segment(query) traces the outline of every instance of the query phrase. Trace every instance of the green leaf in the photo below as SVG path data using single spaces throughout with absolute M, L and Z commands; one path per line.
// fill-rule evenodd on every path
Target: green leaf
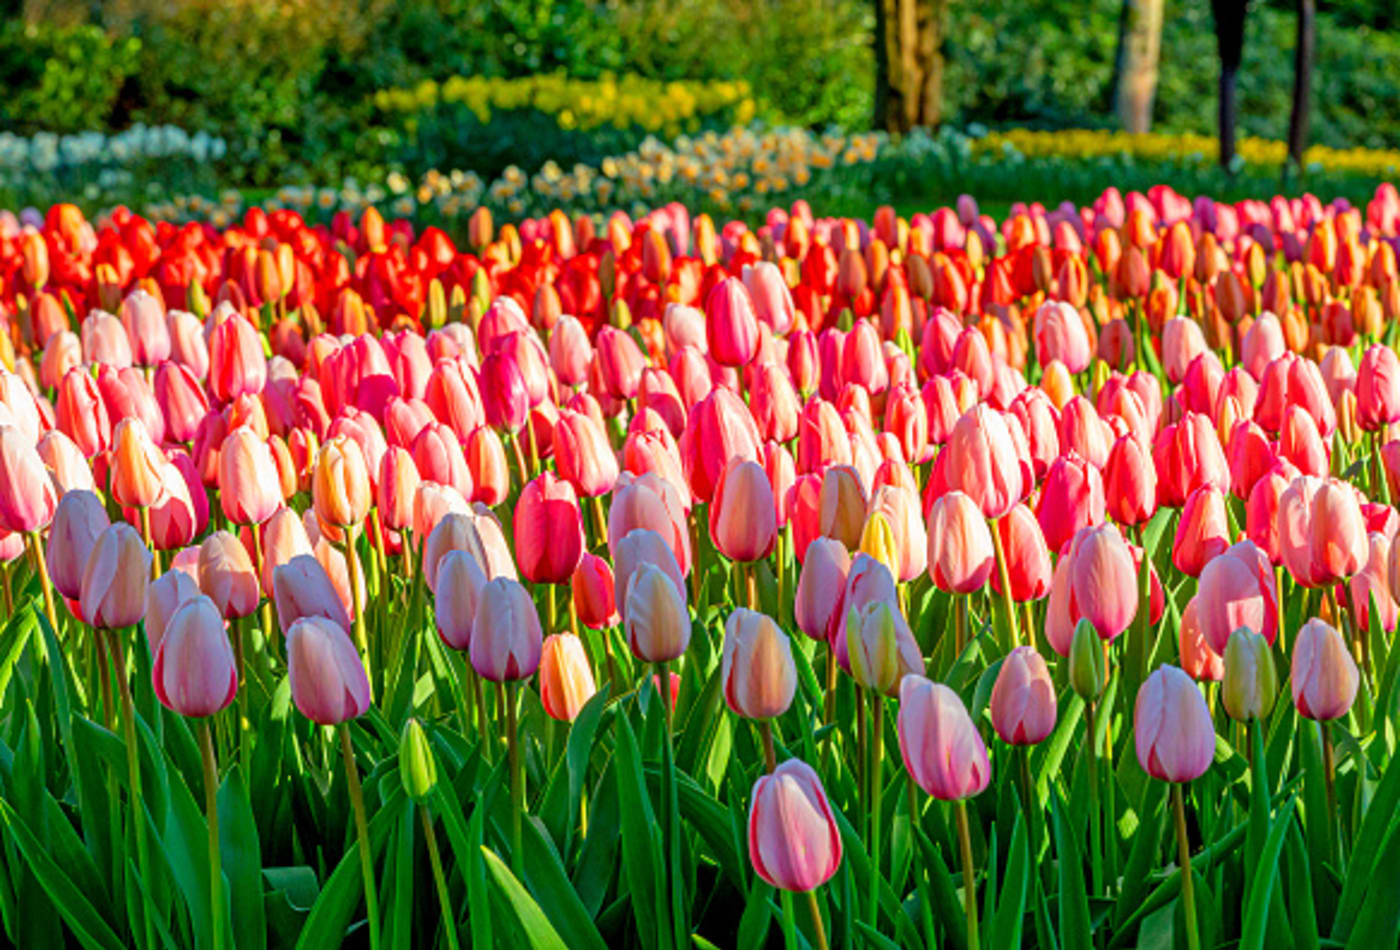
M 224 871 L 228 879 L 232 926 L 239 950 L 259 950 L 266 946 L 266 926 L 262 880 L 262 860 L 257 827 L 248 793 L 239 766 L 235 765 L 226 776 L 218 793 L 221 858 Z
M 1400 874 L 1395 873 L 1395 869 L 1400 868 L 1400 821 L 1389 829 L 1375 866 L 1378 872 L 1371 876 L 1366 896 L 1359 909 L 1351 936 L 1346 945 L 1351 950 L 1376 950 L 1381 947 L 1394 947 L 1400 937 Z
M 37 613 L 38 609 L 36 605 L 33 609 L 17 613 L 6 626 L 0 640 L 4 645 L 0 653 L 0 703 L 4 700 L 10 679 L 13 673 L 14 667 L 30 640 L 32 634 L 38 627 Z
M 1058 868 L 1059 892 L 1059 941 L 1062 948 L 1090 947 L 1092 943 L 1092 928 L 1084 876 L 1084 866 L 1074 834 L 1069 829 L 1063 813 L 1063 806 L 1057 789 L 1051 801 Z
M 1240 950 L 1262 950 L 1266 936 L 1269 910 L 1275 881 L 1279 875 L 1279 857 L 1294 814 L 1294 803 L 1291 799 L 1278 813 L 1273 820 L 1254 869 L 1253 877 L 1244 909 L 1244 918 L 1239 946 Z
M 1295 941 L 1296 950 L 1319 950 L 1318 922 L 1314 905 L 1307 856 L 1301 832 L 1296 822 L 1291 822 L 1287 839 L 1288 889 L 1288 903 L 1292 933 Z
M 105 950 L 122 950 L 123 944 L 79 889 L 46 851 L 44 846 L 6 801 L 0 798 L 0 820 L 46 893 L 75 936 L 84 947 Z
M 991 922 L 989 947 L 1020 947 L 1027 897 L 1029 889 L 1029 858 L 1026 826 L 1022 818 L 1018 815 L 1011 839 L 1009 860 L 1000 898 L 995 915 Z
M 531 893 L 541 901 L 549 920 L 571 948 L 582 950 L 607 950 L 607 943 L 603 940 L 587 910 L 569 879 L 558 854 L 536 820 L 527 820 L 522 830 L 523 872 Z
M 410 946 L 412 920 L 414 915 L 414 880 L 415 808 L 404 808 L 393 832 L 393 846 L 387 850 L 385 879 L 390 883 L 381 898 L 381 906 L 384 910 L 384 946 L 401 950 Z
M 638 930 L 646 947 L 655 947 L 659 938 L 663 947 L 670 931 L 667 908 L 661 898 L 660 884 L 664 881 L 659 845 L 660 831 L 653 812 L 644 779 L 635 735 L 625 714 L 615 717 L 616 745 L 614 751 L 621 821 L 623 866 L 632 896 L 631 903 Z
M 491 878 L 498 890 L 506 909 L 514 919 L 517 930 L 514 936 L 518 939 L 523 938 L 527 945 L 534 950 L 568 950 L 568 946 L 559 935 L 534 899 L 500 858 L 488 848 L 482 847 L 482 854 Z
M 966 924 L 961 903 L 950 871 L 938 850 L 922 828 L 917 828 L 916 835 L 929 876 L 931 887 L 930 901 L 933 906 L 934 918 L 944 923 L 947 928 L 949 939 L 958 948 L 966 948 Z
M 1376 859 L 1388 828 L 1400 809 L 1400 768 L 1393 762 L 1385 770 L 1358 830 L 1340 897 L 1332 935 L 1337 941 L 1345 941 L 1360 911 L 1363 895 L 1370 885 L 1373 873 L 1380 870 L 1377 866 Z
M 765 947 L 772 919 L 770 898 L 773 894 L 774 888 L 756 876 L 746 901 L 745 907 L 739 922 L 736 947 Z

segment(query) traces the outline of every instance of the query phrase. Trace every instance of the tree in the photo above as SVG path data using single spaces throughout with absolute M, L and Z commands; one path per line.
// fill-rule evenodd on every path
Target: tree
M 1295 69 L 1292 106 L 1288 134 L 1288 169 L 1295 169 L 1301 166 L 1303 153 L 1306 148 L 1309 118 L 1311 76 L 1315 47 L 1315 27 L 1316 7 L 1315 0 L 1297 0 L 1297 25 L 1294 58 Z
M 874 49 L 876 60 L 875 127 L 894 133 L 904 133 L 918 126 L 936 126 L 942 117 L 943 34 L 947 0 L 875 0 L 876 25 L 874 39 Z
M 1114 66 L 1116 110 L 1123 128 L 1132 133 L 1147 133 L 1150 129 L 1157 81 L 1163 13 L 1163 0 L 1123 0 L 1120 19 L 1117 50 Z
M 1236 99 L 1236 78 L 1242 57 L 1247 0 L 1212 0 L 1212 5 L 1220 64 L 1218 120 L 1219 157 L 1222 168 L 1229 172 L 1235 153 Z

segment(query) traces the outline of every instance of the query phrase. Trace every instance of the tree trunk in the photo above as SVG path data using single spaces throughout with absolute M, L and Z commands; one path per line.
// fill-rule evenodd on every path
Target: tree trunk
M 1147 133 L 1150 129 L 1157 82 L 1164 0 L 1123 0 L 1115 65 L 1116 110 L 1123 128 L 1132 133 Z
M 918 126 L 936 126 L 941 119 L 943 60 L 941 49 L 947 0 L 875 0 L 876 24 L 874 41 L 876 58 L 875 127 L 891 132 L 904 133 Z
M 1315 26 L 1316 5 L 1314 0 L 1297 0 L 1297 24 L 1294 62 L 1295 68 L 1292 108 L 1290 118 L 1288 141 L 1289 165 L 1295 168 L 1301 167 L 1303 154 L 1307 143 L 1309 120 L 1311 75 L 1314 57 L 1316 33 Z
M 1236 78 L 1242 58 L 1247 0 L 1211 0 L 1220 62 L 1218 125 L 1219 159 L 1222 167 L 1229 173 L 1235 153 L 1236 98 Z

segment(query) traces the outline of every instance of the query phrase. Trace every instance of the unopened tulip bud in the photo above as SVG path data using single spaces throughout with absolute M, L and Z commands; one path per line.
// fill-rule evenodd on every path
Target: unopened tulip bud
M 285 637 L 288 673 L 292 698 L 299 711 L 311 721 L 324 725 L 336 725 L 362 715 L 370 705 L 370 687 L 363 664 L 349 635 L 337 625 L 321 617 L 305 617 L 292 624 Z
M 886 694 L 894 694 L 904 676 L 923 671 L 923 661 L 906 622 L 896 606 L 885 600 L 877 600 L 859 607 L 849 606 L 846 622 L 844 644 L 851 675 L 860 686 Z
M 1102 643 L 1093 625 L 1086 619 L 1080 619 L 1075 628 L 1069 654 L 1070 682 L 1077 695 L 1087 702 L 1096 701 L 1103 693 L 1106 677 Z
M 770 719 L 782 715 L 791 704 L 797 686 L 797 674 L 788 637 L 770 617 L 752 610 L 737 607 L 726 622 L 722 664 L 722 679 L 726 703 L 738 715 L 754 719 Z
M 405 793 L 411 801 L 422 804 L 429 798 L 438 782 L 437 764 L 431 746 L 421 724 L 416 718 L 411 717 L 405 722 L 400 738 L 398 768 Z
M 1299 631 L 1293 646 L 1291 676 L 1293 699 L 1300 715 L 1313 720 L 1324 721 L 1339 718 L 1349 711 L 1355 698 L 1359 683 L 1358 668 L 1339 632 L 1321 619 L 1314 618 L 1305 623 Z
M 1203 775 L 1213 760 L 1215 748 L 1215 732 L 1205 700 L 1195 682 L 1183 671 L 1173 666 L 1163 665 L 1148 677 L 1140 688 L 1135 702 L 1134 719 L 1135 746 L 1139 765 L 1151 776 L 1168 782 L 1188 782 Z
M 1269 643 L 1264 637 L 1247 628 L 1239 628 L 1231 633 L 1223 656 L 1224 668 L 1221 698 L 1227 713 L 1237 721 L 1261 720 L 1271 712 L 1278 690 L 1278 677 Z
M 811 767 L 797 759 L 790 759 L 779 765 L 773 773 L 761 776 L 753 787 L 747 830 L 749 856 L 756 873 L 768 884 L 790 891 L 811 891 L 830 880 L 840 866 L 842 855 L 841 836 L 820 779 Z
M 1044 659 L 1032 646 L 1020 646 L 1013 650 L 1003 661 L 991 694 L 989 708 L 993 725 L 1002 740 L 1013 745 L 1034 745 L 1044 740 L 1055 727 L 1057 716 L 1055 688 Z
M 80 601 L 82 616 L 96 628 L 114 630 L 134 625 L 144 617 L 146 587 L 149 581 L 152 556 L 135 529 L 123 522 L 118 522 L 105 529 L 97 538 L 88 557 L 81 586 Z
M 976 795 L 985 789 L 990 779 L 990 765 L 985 745 L 960 697 L 946 685 L 932 682 L 919 674 L 904 677 L 899 689 L 900 704 L 897 720 L 900 748 L 906 769 L 923 790 L 935 798 L 946 801 L 959 801 Z

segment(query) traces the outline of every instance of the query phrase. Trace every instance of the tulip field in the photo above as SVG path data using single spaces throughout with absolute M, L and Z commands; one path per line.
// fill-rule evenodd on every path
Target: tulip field
M 369 208 L 325 219 L 254 207 L 230 224 L 151 222 L 122 207 L 90 218 L 72 204 L 0 224 L 0 946 L 147 950 L 303 948 L 1096 948 L 1387 948 L 1400 943 L 1400 649 L 1393 648 L 1400 584 L 1400 191 L 1383 184 L 1364 207 L 1302 195 L 1226 204 L 1157 187 L 1076 207 L 1017 204 L 996 221 L 970 197 L 926 213 L 828 219 L 802 201 L 751 220 L 717 221 L 675 203 L 635 216 L 554 213 L 503 224 L 481 208 L 456 236 Z

